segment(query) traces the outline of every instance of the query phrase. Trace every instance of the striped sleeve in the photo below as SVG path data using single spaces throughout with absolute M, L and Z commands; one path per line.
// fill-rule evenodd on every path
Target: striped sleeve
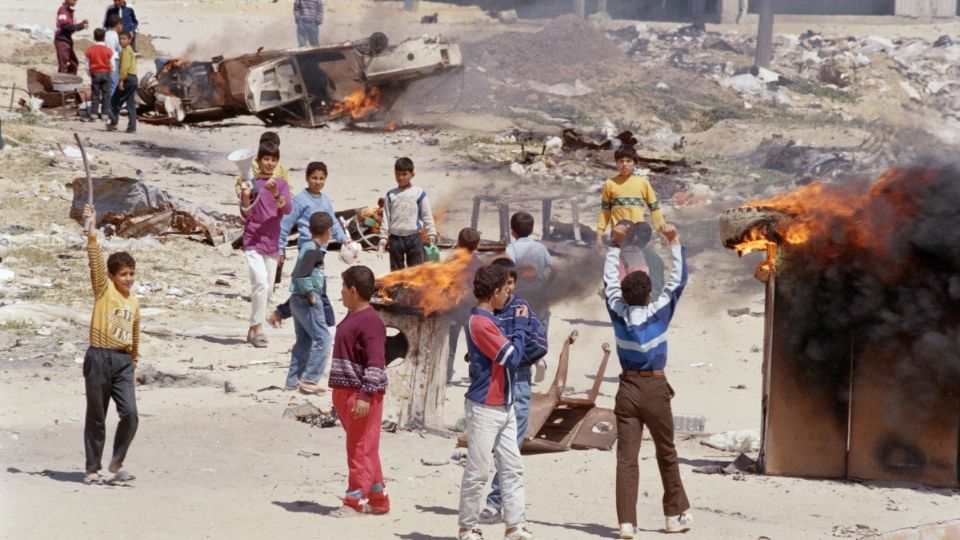
M 106 267 L 101 252 L 96 234 L 88 236 L 88 247 L 87 245 L 92 287 L 95 298 L 99 298 L 103 295 L 107 288 Z
M 140 310 L 138 304 L 133 322 L 132 333 L 132 342 L 130 352 L 133 363 L 136 365 L 139 359 L 140 322 Z
M 515 356 L 517 352 L 513 344 L 502 334 L 493 321 L 485 317 L 474 316 L 469 320 L 471 336 L 479 351 L 488 359 L 502 366 L 513 356 Z

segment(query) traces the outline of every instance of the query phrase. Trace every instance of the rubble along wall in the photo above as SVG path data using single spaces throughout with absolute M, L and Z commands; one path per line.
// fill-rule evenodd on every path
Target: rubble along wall
M 893 15 L 900 4 L 915 4 L 927 0 L 847 0 L 840 2 L 833 0 L 806 0 L 799 2 L 792 0 L 774 0 L 774 9 L 777 14 L 818 15 Z M 758 0 L 750 0 L 748 10 L 752 13 L 756 13 L 760 3 Z M 726 2 L 737 4 L 738 0 L 724 0 Z M 957 0 L 944 0 L 954 2 Z

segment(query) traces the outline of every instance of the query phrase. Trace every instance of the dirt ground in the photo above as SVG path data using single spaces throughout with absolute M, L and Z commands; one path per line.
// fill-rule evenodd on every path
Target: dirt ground
M 241 253 L 176 237 L 108 240 L 108 250 L 127 249 L 135 258 L 144 329 L 140 369 L 149 379 L 137 388 L 140 426 L 125 466 L 138 476 L 133 487 L 83 485 L 84 388 L 81 368 L 91 301 L 81 227 L 68 218 L 71 181 L 82 174 L 81 162 L 62 153 L 77 132 L 91 153 L 95 175 L 137 176 L 183 199 L 233 214 L 235 169 L 225 155 L 256 143 L 264 126 L 252 116 L 179 128 L 140 125 L 136 136 L 107 132 L 95 121 L 2 110 L 6 148 L 0 154 L 0 269 L 15 274 L 0 286 L 0 538 L 282 538 L 305 533 L 316 537 L 427 540 L 455 537 L 461 467 L 455 461 L 434 466 L 455 452 L 455 438 L 416 431 L 383 432 L 381 452 L 393 509 L 387 517 L 330 518 L 347 483 L 342 428 L 316 428 L 280 416 L 292 401 L 330 408 L 330 397 L 289 396 L 281 391 L 294 338 L 290 326 L 267 330 L 270 346 L 257 350 L 244 343 L 249 308 L 247 270 Z M 731 461 L 738 456 L 699 444 L 706 434 L 760 427 L 763 288 L 751 276 L 757 255 L 740 258 L 720 246 L 715 216 L 755 195 L 794 187 L 791 175 L 759 169 L 754 152 L 762 140 L 775 136 L 818 147 L 858 147 L 881 131 L 922 128 L 935 113 L 897 98 L 868 94 L 830 119 L 806 109 L 785 116 L 770 104 L 759 104 L 748 114 L 717 116 L 710 111 L 745 108 L 741 98 L 711 81 L 669 65 L 639 67 L 600 33 L 569 19 L 502 25 L 476 9 L 423 1 L 417 14 L 400 12 L 398 1 L 330 0 L 321 41 L 353 39 L 387 27 L 391 41 L 427 33 L 461 40 L 467 66 L 461 77 L 415 84 L 394 110 L 394 118 L 417 127 L 394 131 L 280 128 L 282 162 L 292 170 L 293 190 L 300 191 L 306 162 L 322 159 L 331 171 L 325 190 L 338 209 L 371 205 L 393 184 L 391 165 L 401 155 L 415 159 L 416 180 L 445 211 L 439 227 L 446 237 L 469 224 L 472 194 L 562 193 L 580 198 L 585 223 L 593 226 L 598 202 L 598 177 L 561 181 L 512 174 L 504 167 L 471 159 L 472 149 L 514 128 L 557 135 L 563 121 L 595 127 L 607 120 L 644 138 L 675 126 L 686 142 L 661 154 L 698 161 L 702 168 L 683 183 L 708 192 L 694 204 L 665 200 L 665 214 L 691 248 L 691 278 L 671 327 L 669 371 L 675 413 L 706 416 L 705 433 L 677 433 L 681 472 L 697 520 L 685 539 L 792 539 L 852 537 L 959 517 L 960 491 L 900 483 L 695 474 L 693 467 Z M 289 0 L 137 0 L 137 14 L 159 53 L 196 58 L 296 45 Z M 595 450 L 525 456 L 527 519 L 539 539 L 614 538 L 614 452 Z M 605 309 L 583 272 L 568 271 L 562 284 L 591 292 L 564 299 L 552 308 L 549 382 L 563 338 L 577 330 L 568 384 L 580 393 L 592 386 L 603 344 L 614 340 Z M 850 18 L 804 21 L 789 17 L 777 31 L 798 34 L 813 26 L 823 34 L 901 37 L 960 36 L 960 23 Z M 47 44 L 9 26 L 0 29 L 0 86 L 24 85 L 26 67 L 56 70 Z M 652 442 L 641 448 L 640 538 L 662 534 L 661 491 Z M 57 0 L 0 0 L 0 24 L 53 26 Z M 523 86 L 531 78 L 548 85 L 578 79 L 599 93 L 567 99 L 552 98 Z M 459 364 L 443 411 L 449 427 L 461 419 L 466 367 Z M 339 318 L 345 311 L 339 297 L 342 262 L 330 256 L 327 282 Z M 614 357 L 601 386 L 600 405 L 612 408 L 618 368 Z M 567 245 L 557 262 L 571 270 L 595 253 Z M 161 156 L 181 158 L 207 171 L 182 175 L 161 165 Z M 497 239 L 497 213 L 486 210 L 479 225 L 484 238 Z M 99 22 L 101 6 L 79 0 L 78 16 Z M 361 260 L 379 275 L 388 271 L 387 261 L 365 251 Z M 710 30 L 750 34 L 749 22 Z M 420 25 L 420 15 L 439 13 L 439 25 Z M 661 112 L 683 107 L 693 115 L 674 119 Z M 570 223 L 571 207 L 561 203 L 556 218 Z M 108 425 L 108 448 L 117 421 L 112 408 Z M 141 74 L 152 67 L 152 58 L 140 57 Z M 484 526 L 488 538 L 498 537 L 500 526 Z M 558 46 L 543 45 L 548 36 L 561 36 Z M 9 103 L 9 90 L 1 89 L 0 107 Z M 651 28 L 667 31 L 679 25 L 655 24 Z M 675 90 L 652 88 L 659 80 Z

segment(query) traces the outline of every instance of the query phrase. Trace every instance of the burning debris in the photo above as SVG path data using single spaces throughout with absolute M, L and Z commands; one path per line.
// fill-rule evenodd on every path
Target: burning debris
M 380 277 L 377 283 L 378 290 L 373 302 L 386 306 L 394 306 L 413 309 L 425 316 L 429 316 L 435 313 L 449 311 L 467 298 L 471 290 L 469 270 L 472 257 L 470 253 L 462 249 L 456 249 L 442 262 L 430 262 L 389 273 Z
M 163 59 L 158 61 L 157 75 L 149 74 L 142 79 L 139 95 L 148 110 L 142 112 L 147 122 L 174 124 L 223 119 L 246 114 L 254 114 L 269 126 L 285 124 L 308 127 L 322 127 L 330 120 L 344 118 L 353 121 L 369 119 L 388 109 L 403 91 L 409 81 L 456 69 L 463 65 L 458 45 L 427 38 L 412 39 L 390 46 L 384 33 L 375 33 L 368 39 L 331 45 L 282 51 L 262 51 L 228 59 L 218 57 L 206 62 Z
M 960 484 L 958 457 L 960 435 L 960 312 L 955 308 L 960 296 L 960 217 L 960 168 L 891 168 L 872 184 L 861 178 L 838 184 L 813 183 L 784 196 L 748 203 L 748 207 L 727 211 L 720 219 L 725 245 L 738 251 L 767 250 L 764 276 L 768 281 L 765 357 L 763 465 L 770 474 L 910 480 L 951 487 Z

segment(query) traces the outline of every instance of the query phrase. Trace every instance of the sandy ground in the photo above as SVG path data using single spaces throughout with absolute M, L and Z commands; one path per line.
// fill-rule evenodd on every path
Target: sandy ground
M 84 392 L 80 365 L 73 360 L 86 348 L 86 327 L 58 320 L 4 322 L 0 411 L 0 538 L 282 538 L 306 533 L 321 538 L 434 539 L 454 537 L 461 466 L 428 466 L 420 463 L 450 457 L 456 441 L 436 435 L 404 431 L 383 434 L 382 457 L 394 509 L 385 517 L 341 520 L 325 515 L 337 506 L 346 481 L 342 428 L 318 429 L 280 417 L 290 397 L 264 387 L 282 385 L 293 339 L 292 329 L 268 330 L 271 346 L 259 351 L 243 343 L 249 286 L 242 255 L 177 238 L 121 242 L 137 259 L 145 328 L 141 366 L 188 376 L 179 386 L 138 386 L 140 427 L 126 464 L 138 477 L 133 488 L 82 485 Z M 737 457 L 700 445 L 698 436 L 678 435 L 681 470 L 697 521 L 688 538 L 758 538 L 783 539 L 848 537 L 958 517 L 958 491 L 886 483 L 797 479 L 749 475 L 741 478 L 694 474 L 692 468 Z M 762 326 L 763 288 L 748 277 L 756 258 L 739 259 L 718 247 L 699 251 L 691 260 L 691 279 L 671 329 L 669 378 L 676 391 L 673 412 L 706 416 L 706 432 L 759 428 Z M 299 192 L 306 162 L 323 159 L 332 171 L 325 190 L 339 209 L 368 205 L 392 185 L 392 160 L 407 154 L 418 164 L 416 180 L 446 212 L 440 229 L 450 237 L 469 222 L 470 195 L 484 191 L 541 189 L 507 184 L 508 176 L 466 164 L 449 146 L 466 136 L 495 134 L 511 125 L 502 116 L 450 114 L 430 129 L 379 133 L 281 128 L 282 162 L 292 168 L 293 186 Z M 136 137 L 104 132 L 99 124 L 55 119 L 4 127 L 7 135 L 42 146 L 67 145 L 77 131 L 96 155 L 97 174 L 132 175 L 136 172 L 180 197 L 232 212 L 232 165 L 223 158 L 233 149 L 253 145 L 263 128 L 254 118 L 240 118 L 218 126 L 171 128 L 142 125 Z M 79 227 L 66 217 L 69 198 L 55 187 L 81 174 L 79 162 L 34 151 L 0 152 L 0 223 L 32 226 L 41 236 L 3 255 L 17 259 L 15 284 L 50 283 L 49 290 L 31 301 L 66 307 L 86 319 L 89 305 L 85 255 L 79 248 Z M 524 457 L 528 520 L 540 539 L 611 538 L 615 532 L 613 452 L 572 451 Z M 289 2 L 138 0 L 143 31 L 154 35 L 157 48 L 175 54 L 248 50 L 269 35 L 278 47 L 294 45 Z M 592 384 L 603 344 L 613 340 L 602 302 L 591 294 L 556 305 L 550 330 L 552 368 L 564 337 L 575 329 L 581 335 L 572 352 L 569 385 L 582 392 Z M 330 2 L 323 40 L 354 38 L 388 21 L 412 22 L 398 32 L 416 35 L 424 31 L 392 3 L 341 1 Z M 661 535 L 660 485 L 651 443 L 641 449 L 640 537 Z M 477 10 L 421 2 L 421 12 L 441 12 L 441 25 L 427 30 L 455 36 L 485 35 L 499 30 Z M 0 22 L 51 25 L 58 2 L 0 0 Z M 191 159 L 209 168 L 211 174 L 176 175 L 155 165 L 160 154 Z M 445 419 L 452 426 L 462 415 L 465 366 L 459 364 L 455 384 L 448 389 Z M 714 208 L 665 209 L 669 220 L 682 224 L 715 215 Z M 23 82 L 23 64 L 0 57 L 0 85 Z M 339 276 L 344 264 L 332 257 L 329 266 L 331 296 L 341 317 Z M 600 405 L 611 407 L 616 389 L 615 361 L 603 381 Z M 841 26 L 850 33 L 930 31 L 883 23 L 871 28 Z M 486 212 L 480 225 L 485 237 L 496 237 L 495 212 Z M 379 275 L 389 267 L 369 251 L 362 258 Z M 81 0 L 79 15 L 97 21 L 102 11 Z M 749 307 L 750 315 L 733 317 L 726 310 Z M 497 537 L 500 527 L 486 526 L 487 537 Z M 701 244 L 717 245 L 715 238 L 693 238 Z M 328 409 L 329 396 L 310 401 Z M 116 421 L 111 409 L 108 447 Z M 426 137 L 439 138 L 440 145 L 423 144 Z M 569 220 L 569 209 L 560 207 L 560 219 Z M 225 380 L 237 391 L 224 393 Z M 20 37 L 3 35 L 8 45 Z

